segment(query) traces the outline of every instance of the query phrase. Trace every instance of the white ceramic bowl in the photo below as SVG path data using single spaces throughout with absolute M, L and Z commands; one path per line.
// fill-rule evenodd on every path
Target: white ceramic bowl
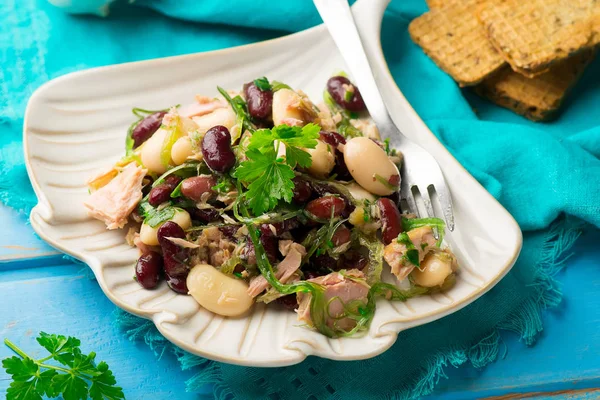
M 376 314 L 367 335 L 357 338 L 329 339 L 298 324 L 294 313 L 256 305 L 248 316 L 241 318 L 223 318 L 204 310 L 189 296 L 177 295 L 163 283 L 155 290 L 145 290 L 132 279 L 137 250 L 126 245 L 123 231 L 108 231 L 101 222 L 89 218 L 82 204 L 88 195 L 85 181 L 96 171 L 118 160 L 123 153 L 124 135 L 132 120 L 131 107 L 157 109 L 191 100 L 195 94 L 216 95 L 216 84 L 229 88 L 239 88 L 245 82 L 263 75 L 285 82 L 308 93 L 313 99 L 319 99 L 326 81 L 333 71 L 344 69 L 344 64 L 326 29 L 320 26 L 282 38 L 231 49 L 104 67 L 70 74 L 51 81 L 36 91 L 30 100 L 25 117 L 24 142 L 28 173 L 39 201 L 31 214 L 31 223 L 36 232 L 53 246 L 87 263 L 93 271 L 103 291 L 117 305 L 127 311 L 153 321 L 164 336 L 189 352 L 223 362 L 256 366 L 282 366 L 301 362 L 308 355 L 344 360 L 369 358 L 382 353 L 394 343 L 400 331 L 441 318 L 469 304 L 491 288 L 510 270 L 521 248 L 522 235 L 514 219 L 442 146 L 417 115 L 394 83 L 385 64 L 380 45 L 381 19 L 388 0 L 360 0 L 354 7 L 354 14 L 386 101 L 400 129 L 434 155 L 442 168 L 454 199 L 456 230 L 447 236 L 447 241 L 457 255 L 461 268 L 456 286 L 447 293 L 420 297 L 401 302 L 378 301 Z M 298 57 L 307 62 L 299 68 Z

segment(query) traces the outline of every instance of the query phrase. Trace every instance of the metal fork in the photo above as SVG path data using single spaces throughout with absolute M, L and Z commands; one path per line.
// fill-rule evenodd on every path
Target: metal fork
M 400 195 L 403 211 L 415 214 L 420 217 L 435 217 L 431 196 L 434 192 L 437 195 L 447 227 L 451 232 L 454 228 L 454 219 L 451 195 L 438 164 L 431 154 L 405 137 L 392 120 L 383 101 L 364 49 L 347 0 L 313 0 L 318 11 L 343 57 L 360 91 L 369 112 L 383 138 L 389 138 L 391 145 L 402 153 L 401 180 L 401 188 Z M 424 213 L 416 206 L 419 196 L 422 201 Z

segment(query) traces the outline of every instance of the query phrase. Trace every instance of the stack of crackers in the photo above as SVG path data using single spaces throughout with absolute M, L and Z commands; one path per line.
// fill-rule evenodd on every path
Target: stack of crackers
M 504 107 L 535 121 L 548 120 L 555 116 L 567 92 L 575 83 L 595 55 L 595 46 L 600 43 L 600 0 L 427 0 L 430 11 L 413 20 L 409 27 L 411 37 L 439 67 L 449 74 L 462 86 L 473 86 L 477 93 Z

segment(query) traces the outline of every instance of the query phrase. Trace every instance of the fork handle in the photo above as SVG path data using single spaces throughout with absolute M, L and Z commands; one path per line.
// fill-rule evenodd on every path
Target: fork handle
M 380 131 L 385 137 L 389 126 L 394 126 L 380 93 L 356 26 L 347 0 L 313 0 L 316 7 L 348 67 L 359 89 L 366 106 L 372 118 Z M 388 135 L 394 134 L 391 130 Z

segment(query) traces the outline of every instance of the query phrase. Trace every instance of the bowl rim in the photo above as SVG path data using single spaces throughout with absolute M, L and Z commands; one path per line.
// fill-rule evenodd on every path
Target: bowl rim
M 164 310 L 160 311 L 146 311 L 133 308 L 116 297 L 106 286 L 104 279 L 98 277 L 101 266 L 99 259 L 65 247 L 46 233 L 36 220 L 37 216 L 47 221 L 53 219 L 53 210 L 40 185 L 31 164 L 31 152 L 28 139 L 28 124 L 31 118 L 32 104 L 55 85 L 78 76 L 84 76 L 100 71 L 135 68 L 139 66 L 167 64 L 175 60 L 202 60 L 208 57 L 225 56 L 243 49 L 254 49 L 287 40 L 292 37 L 296 39 L 315 34 L 320 31 L 327 35 L 326 27 L 322 24 L 302 31 L 279 37 L 249 44 L 204 52 L 157 58 L 110 65 L 91 68 L 66 74 L 46 82 L 34 91 L 28 102 L 24 117 L 23 130 L 23 148 L 27 172 L 38 202 L 33 208 L 30 215 L 30 222 L 35 232 L 53 247 L 82 261 L 90 266 L 104 294 L 118 307 L 128 312 L 146 319 L 151 319 L 161 334 L 174 344 L 191 353 L 217 361 L 246 366 L 275 367 L 291 365 L 302 362 L 309 355 L 299 349 L 295 351 L 303 355 L 299 358 L 285 359 L 282 355 L 281 360 L 251 361 L 199 350 L 174 336 L 164 329 L 161 322 L 167 322 L 159 316 L 170 313 Z M 396 342 L 398 334 L 403 330 L 428 323 L 453 313 L 470 304 L 494 287 L 513 267 L 521 251 L 523 240 L 522 233 L 515 219 L 464 167 L 445 147 L 421 119 L 395 83 L 387 63 L 382 61 L 379 66 L 382 67 L 387 79 L 394 83 L 392 86 L 393 94 L 406 102 L 403 112 L 407 113 L 410 119 L 422 123 L 427 133 L 440 150 L 458 166 L 462 172 L 476 183 L 504 214 L 503 218 L 510 218 L 510 223 L 517 231 L 513 252 L 502 267 L 492 279 L 487 279 L 484 285 L 478 288 L 455 304 L 449 304 L 407 320 L 408 326 L 400 330 L 388 331 L 379 335 L 392 337 L 387 344 L 359 356 L 343 357 L 327 357 L 332 359 L 357 360 L 370 358 L 383 353 Z M 376 0 L 379 4 L 381 15 L 378 19 L 380 32 L 381 18 L 389 0 Z M 373 50 L 383 54 L 379 37 Z M 358 0 L 353 8 L 359 4 L 366 4 L 368 0 Z M 380 328 L 397 321 L 389 321 L 382 324 Z

